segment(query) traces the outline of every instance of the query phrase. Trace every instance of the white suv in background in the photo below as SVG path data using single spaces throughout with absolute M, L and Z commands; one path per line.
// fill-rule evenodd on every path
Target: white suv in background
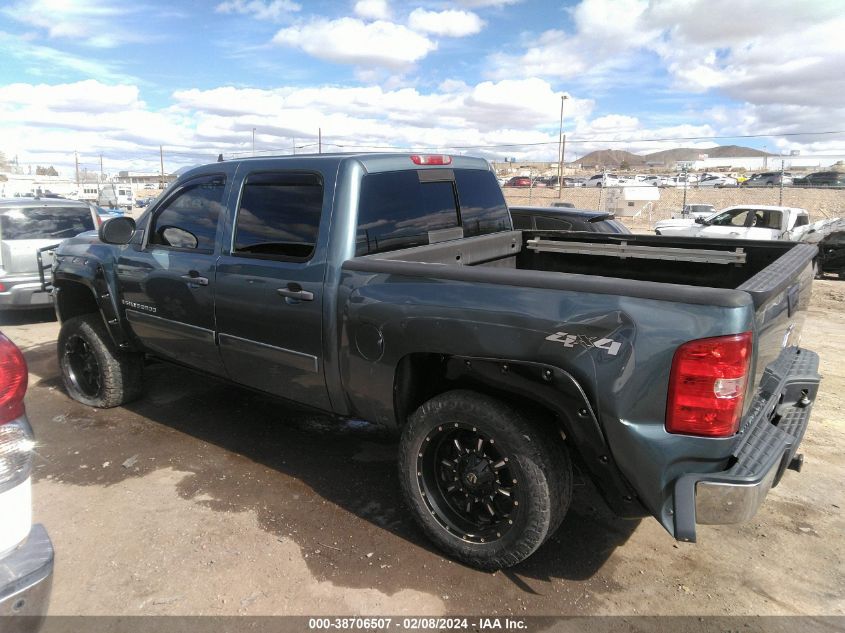
M 27 365 L 21 352 L 7 337 L 0 333 L 0 630 L 18 633 L 38 631 L 47 609 L 51 590 L 54 554 L 51 541 L 44 527 L 40 524 L 32 525 L 31 483 L 32 459 L 34 443 L 32 431 L 27 419 L 23 402 L 28 380 Z

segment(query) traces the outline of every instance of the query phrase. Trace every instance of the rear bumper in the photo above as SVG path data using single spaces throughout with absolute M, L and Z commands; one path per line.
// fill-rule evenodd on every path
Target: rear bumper
M 818 373 L 818 354 L 799 348 L 788 348 L 764 373 L 758 392 L 750 408 L 740 433 L 741 438 L 733 452 L 728 470 L 714 473 L 690 473 L 679 478 L 675 485 L 675 536 L 678 540 L 694 542 L 696 538 L 695 525 L 741 523 L 753 517 L 771 488 L 778 484 L 783 474 L 793 461 L 807 426 L 820 381 Z M 792 466 L 800 468 L 800 461 Z
M 52 301 L 51 294 L 43 290 L 38 276 L 17 279 L 9 278 L 0 279 L 7 290 L 0 292 L 0 309 L 17 309 L 38 308 L 51 305 Z
M 37 631 L 41 624 L 41 620 L 46 614 L 51 591 L 54 554 L 52 543 L 44 527 L 37 523 L 32 528 L 27 539 L 0 561 L 0 630 L 18 631 Z

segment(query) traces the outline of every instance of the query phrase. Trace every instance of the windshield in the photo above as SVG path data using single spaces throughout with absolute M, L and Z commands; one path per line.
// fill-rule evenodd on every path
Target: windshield
M 0 216 L 0 238 L 7 240 L 18 239 L 31 239 L 62 238 L 71 237 L 95 228 L 91 213 L 87 208 L 75 207 L 41 207 L 36 208 L 12 209 Z

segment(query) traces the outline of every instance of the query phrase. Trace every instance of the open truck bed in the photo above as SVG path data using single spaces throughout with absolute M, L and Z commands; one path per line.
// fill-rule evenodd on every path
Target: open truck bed
M 795 432 L 778 440 L 786 451 L 744 468 L 752 473 L 741 489 L 755 491 L 754 500 L 725 500 L 726 507 L 756 506 L 792 460 L 809 416 L 809 406 L 795 404 L 804 395 L 812 401 L 818 385 L 817 355 L 796 347 L 811 289 L 816 248 L 806 244 L 537 231 L 514 231 L 360 257 L 345 262 L 349 332 L 359 323 L 377 323 L 394 355 L 381 359 L 390 365 L 425 349 L 465 362 L 451 369 L 457 381 L 482 381 L 482 364 L 506 358 L 508 368 L 525 361 L 549 368 L 554 383 L 560 370 L 579 387 L 595 427 L 590 441 L 580 437 L 588 421 L 561 410 L 565 433 L 591 446 L 584 464 L 617 514 L 632 516 L 644 505 L 678 539 L 695 540 L 695 480 L 724 472 L 741 458 L 747 432 L 765 442 L 786 395 L 794 400 Z M 739 434 L 715 439 L 667 433 L 666 422 L 674 353 L 692 339 L 710 339 L 751 331 L 753 355 Z M 369 363 L 357 363 L 353 355 L 346 375 L 348 393 L 372 389 L 373 371 Z M 373 401 L 355 403 L 372 419 L 389 419 L 394 403 Z M 699 522 L 722 522 L 720 513 L 699 508 Z M 685 482 L 684 498 L 676 497 L 673 486 L 680 476 Z M 394 325 L 401 342 L 390 340 Z

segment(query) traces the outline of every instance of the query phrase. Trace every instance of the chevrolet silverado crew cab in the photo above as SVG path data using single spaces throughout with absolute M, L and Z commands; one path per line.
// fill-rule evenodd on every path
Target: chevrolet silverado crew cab
M 698 524 L 733 523 L 748 519 L 788 468 L 801 466 L 798 450 L 819 385 L 816 354 L 797 345 L 811 290 L 814 245 L 515 229 L 493 172 L 485 160 L 441 155 L 362 154 L 255 158 L 210 164 L 187 172 L 135 222 L 127 217 L 108 220 L 97 231 L 67 241 L 58 249 L 53 275 L 56 308 L 61 324 L 57 353 L 67 392 L 76 400 L 95 407 L 115 407 L 141 395 L 144 356 L 157 357 L 344 418 L 358 418 L 399 430 L 398 475 L 407 505 L 426 535 L 452 557 L 487 570 L 513 565 L 531 555 L 561 525 L 572 497 L 572 463 L 593 480 L 610 507 L 624 517 L 654 516 L 676 540 L 695 541 Z

